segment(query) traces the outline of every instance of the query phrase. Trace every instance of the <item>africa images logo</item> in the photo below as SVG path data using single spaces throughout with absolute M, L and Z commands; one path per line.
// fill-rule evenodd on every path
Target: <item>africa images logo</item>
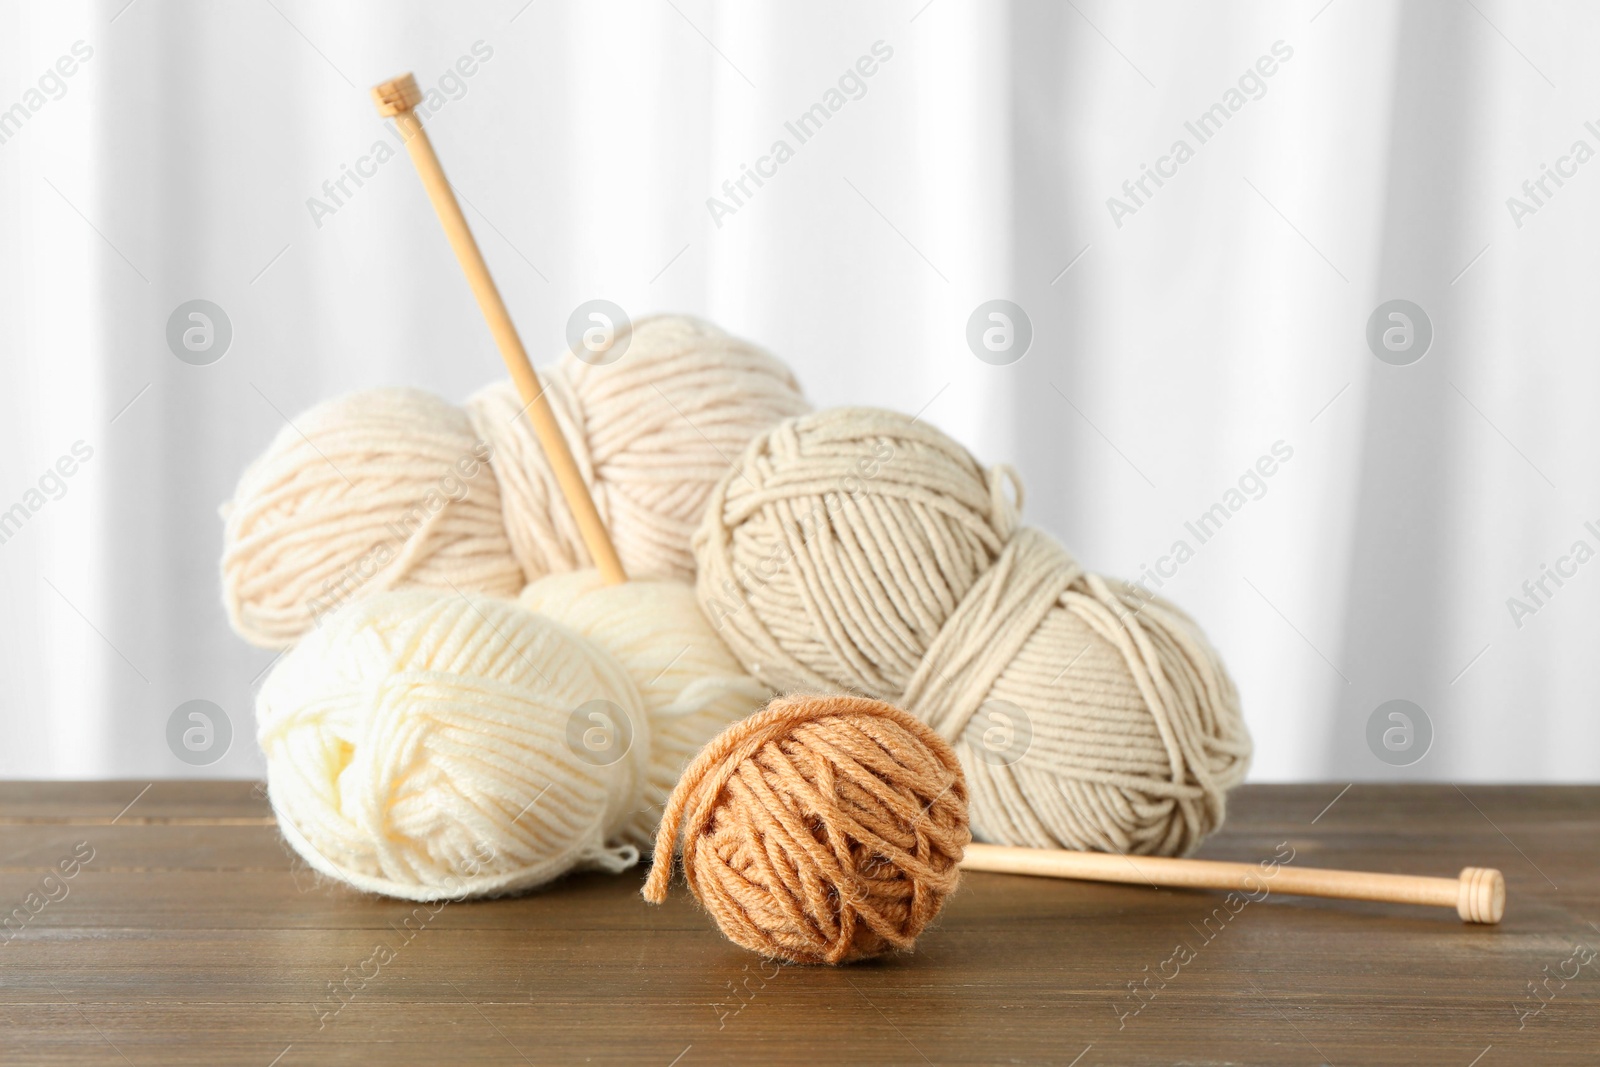
M 780 167 L 794 157 L 797 147 L 812 139 L 834 115 L 841 111 L 850 100 L 860 100 L 868 93 L 868 80 L 894 56 L 894 49 L 882 39 L 871 45 L 870 55 L 862 55 L 838 77 L 836 85 L 827 89 L 819 102 L 812 105 L 793 120 L 784 122 L 784 130 L 795 140 L 793 145 L 784 137 L 775 138 L 767 153 L 757 157 L 753 168 L 747 164 L 741 164 L 741 173 L 736 177 L 723 181 L 721 189 L 724 198 L 713 196 L 706 198 L 706 208 L 718 229 L 722 228 L 724 217 L 736 214 L 766 181 L 776 176 Z
M 1126 216 L 1137 214 L 1166 182 L 1178 175 L 1180 167 L 1195 157 L 1198 147 L 1205 144 L 1219 134 L 1227 122 L 1250 102 L 1263 98 L 1268 92 L 1268 80 L 1293 57 L 1295 50 L 1281 39 L 1271 44 L 1270 55 L 1263 55 L 1240 75 L 1235 86 L 1230 86 L 1222 95 L 1220 100 L 1183 125 L 1186 133 L 1196 141 L 1192 146 L 1186 137 L 1176 138 L 1167 153 L 1156 158 L 1154 166 L 1141 163 L 1141 173 L 1135 178 L 1124 181 L 1121 191 L 1126 199 L 1112 196 L 1105 202 L 1113 222 L 1119 230 Z

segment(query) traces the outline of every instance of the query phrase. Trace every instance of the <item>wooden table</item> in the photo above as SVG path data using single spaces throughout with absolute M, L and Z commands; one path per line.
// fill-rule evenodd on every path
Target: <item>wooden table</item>
M 1466 927 L 1448 910 L 1270 897 L 1229 912 L 1218 895 L 971 873 L 913 956 L 841 969 L 776 967 L 726 943 L 678 883 L 666 907 L 643 904 L 637 876 L 574 878 L 522 899 L 448 905 L 433 914 L 324 883 L 280 843 L 261 787 L 250 782 L 0 784 L 0 908 L 17 908 L 0 949 L 0 1062 L 138 1064 L 411 1064 L 620 1062 L 654 1067 L 839 1062 L 880 1064 L 1393 1063 L 1476 1065 L 1600 1063 L 1600 958 L 1575 945 L 1600 946 L 1600 787 L 1250 786 L 1237 792 L 1226 829 L 1202 850 L 1210 858 L 1267 859 L 1286 841 L 1296 864 L 1449 875 L 1468 864 L 1500 866 L 1510 886 L 1504 925 Z

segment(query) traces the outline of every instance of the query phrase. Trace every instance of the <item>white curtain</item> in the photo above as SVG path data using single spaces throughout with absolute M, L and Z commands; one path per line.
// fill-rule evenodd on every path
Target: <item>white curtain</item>
M 409 68 L 442 101 L 428 125 L 531 350 L 554 354 L 575 305 L 602 296 L 632 312 L 693 311 L 763 344 L 795 366 L 813 402 L 919 410 L 989 462 L 1012 462 L 1027 481 L 1026 517 L 1060 537 L 1091 569 L 1131 577 L 1160 566 L 1162 589 L 1202 623 L 1231 665 L 1257 745 L 1254 779 L 1596 780 L 1600 563 L 1574 561 L 1576 541 L 1600 550 L 1595 405 L 1600 162 L 1578 161 L 1574 141 L 1600 151 L 1600 12 L 1586 5 L 1347 0 L 1217 4 L 1011 3 L 756 4 L 725 0 L 439 4 L 108 0 L 88 6 L 5 2 L 0 35 L 0 512 L 18 505 L 0 553 L 0 776 L 257 775 L 250 696 L 270 658 L 230 633 L 219 600 L 220 502 L 287 417 L 340 391 L 412 383 L 456 400 L 501 373 L 497 356 L 406 158 L 368 159 L 391 135 L 374 115 L 367 87 Z M 167 749 L 167 717 L 191 698 L 215 701 L 234 721 L 233 748 L 210 767 L 188 767 Z M 206 367 L 180 362 L 166 343 L 168 316 L 191 299 L 214 301 L 233 326 L 227 355 Z M 968 316 L 990 299 L 1012 300 L 1032 322 L 1031 348 L 1011 365 L 983 363 L 966 343 Z M 1420 362 L 1390 366 L 1368 349 L 1367 319 L 1391 298 L 1421 306 L 1435 336 Z M 1368 718 L 1389 699 L 1412 700 L 1433 724 L 1427 756 L 1394 768 L 1370 750 Z M 839 87 L 845 102 L 803 143 L 784 127 Z M 1220 501 L 1229 517 L 1204 543 L 1187 528 Z M 771 175 L 733 200 L 722 190 L 758 164 Z M 760 164 L 782 138 L 793 155 Z

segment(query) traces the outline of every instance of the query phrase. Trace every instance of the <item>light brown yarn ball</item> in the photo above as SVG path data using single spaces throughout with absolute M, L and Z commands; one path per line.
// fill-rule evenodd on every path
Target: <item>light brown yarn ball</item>
M 967 774 L 976 836 L 1005 844 L 1169 855 L 1189 852 L 1224 819 L 1226 792 L 1244 778 L 1251 748 L 1232 681 L 1198 627 L 1176 607 L 1129 585 L 1088 573 L 1054 539 L 1019 524 L 1021 484 L 1008 468 L 984 469 L 961 445 L 920 419 L 877 409 L 835 409 L 786 421 L 754 441 L 717 489 L 694 541 L 700 568 L 696 586 L 708 618 L 749 671 L 775 689 L 849 690 L 902 704 L 955 747 Z
M 669 801 L 656 840 L 654 864 L 643 894 L 656 904 L 665 899 L 679 827 L 687 885 L 731 940 L 762 955 L 792 962 L 837 964 L 910 948 L 958 884 L 958 863 L 970 838 L 965 785 L 959 761 L 946 743 L 905 711 L 880 701 L 850 696 L 790 696 L 731 726 L 712 741 L 688 768 Z
M 225 512 L 223 588 L 231 623 L 248 641 L 266 647 L 286 647 L 338 606 L 387 589 L 420 587 L 512 597 L 530 580 L 591 565 L 581 537 L 510 381 L 473 395 L 463 409 L 415 389 L 374 389 L 327 401 L 296 417 L 245 472 Z M 752 438 L 807 406 L 789 369 L 767 353 L 706 323 L 682 316 L 659 316 L 635 323 L 622 358 L 600 366 L 568 353 L 541 374 L 547 397 L 631 577 L 690 580 L 695 569 L 689 541 L 713 486 Z

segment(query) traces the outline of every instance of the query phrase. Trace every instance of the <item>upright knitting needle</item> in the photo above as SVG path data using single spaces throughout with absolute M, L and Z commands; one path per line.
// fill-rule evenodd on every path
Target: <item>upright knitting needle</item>
M 1463 922 L 1497 924 L 1504 915 L 1506 892 L 1503 876 L 1498 869 L 1465 867 L 1457 879 L 1294 867 L 1280 864 L 1270 877 L 1253 864 L 976 844 L 969 845 L 961 862 L 962 869 L 1063 878 L 1254 893 L 1264 888 L 1289 894 L 1360 900 L 1454 907 Z
M 380 116 L 394 118 L 415 166 L 527 410 L 532 425 L 591 556 L 606 584 L 619 584 L 627 580 L 621 561 L 562 433 L 540 383 L 420 119 L 413 110 L 424 98 L 412 74 L 408 73 L 374 87 L 372 94 Z

